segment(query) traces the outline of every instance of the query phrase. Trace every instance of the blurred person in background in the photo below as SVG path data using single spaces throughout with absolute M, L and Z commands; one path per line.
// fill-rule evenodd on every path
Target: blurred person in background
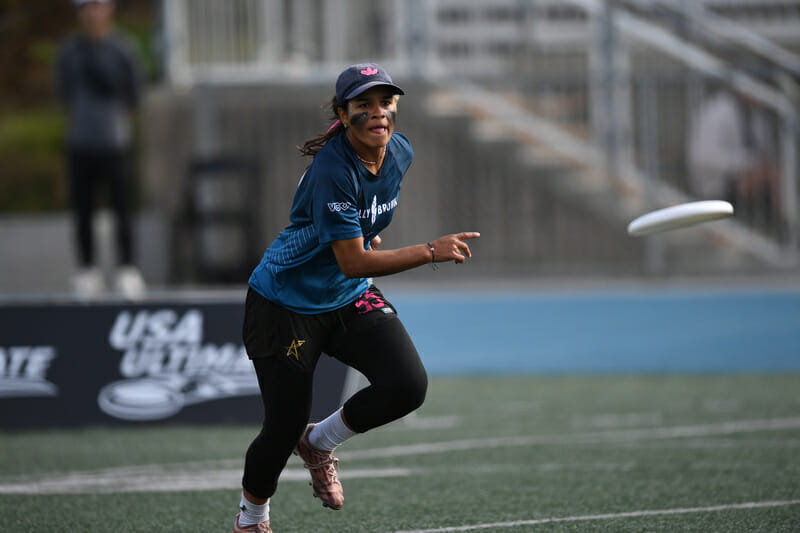
M 68 114 L 68 129 L 66 135 L 66 158 L 70 183 L 70 197 L 75 219 L 79 270 L 73 281 L 73 288 L 79 295 L 92 296 L 105 290 L 105 280 L 96 263 L 92 218 L 99 191 L 107 191 L 115 215 L 118 268 L 114 280 L 115 289 L 130 297 L 140 296 L 145 290 L 145 283 L 133 260 L 133 239 L 130 206 L 133 129 L 133 115 L 139 103 L 142 83 L 139 57 L 133 41 L 114 26 L 114 3 L 110 0 L 73 0 L 77 13 L 79 29 L 60 46 L 56 67 L 56 80 L 59 97 Z
M 688 156 L 693 191 L 699 198 L 727 200 L 734 205 L 738 214 L 756 226 L 766 227 L 780 222 L 780 209 L 777 140 L 768 113 L 750 97 L 737 95 L 720 87 L 703 102 L 694 118 L 688 140 Z
M 368 63 L 350 66 L 338 78 L 331 106 L 333 123 L 326 132 L 306 142 L 300 151 L 313 159 L 298 183 L 290 214 L 290 224 L 269 247 L 249 279 L 243 328 L 244 345 L 256 371 L 264 408 L 263 427 L 246 452 L 239 513 L 235 520 L 233 532 L 269 532 L 269 500 L 276 490 L 280 474 L 293 451 L 300 456 L 311 476 L 313 492 L 327 508 L 340 509 L 345 501 L 333 451 L 350 438 L 407 415 L 423 403 L 427 389 L 427 375 L 415 347 L 393 307 L 370 278 L 394 274 L 430 263 L 452 261 L 462 264 L 471 254 L 466 241 L 480 236 L 475 231 L 448 235 L 428 243 L 387 250 L 380 249 L 379 233 L 391 223 L 402 183 L 414 153 L 408 138 L 394 131 L 398 98 L 403 92 L 378 64 Z M 317 424 L 310 424 L 313 372 L 323 352 L 360 371 L 370 384 L 353 395 L 339 409 Z

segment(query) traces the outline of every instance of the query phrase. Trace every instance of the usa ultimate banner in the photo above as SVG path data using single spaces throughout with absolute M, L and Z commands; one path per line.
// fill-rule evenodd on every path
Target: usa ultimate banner
M 151 423 L 259 423 L 263 413 L 256 377 L 241 340 L 244 299 L 212 300 L 205 301 L 150 301 L 138 303 L 42 303 L 0 305 L 0 427 L 57 427 L 89 425 Z M 319 420 L 342 405 L 349 369 L 332 358 L 323 355 L 316 370 L 312 420 Z

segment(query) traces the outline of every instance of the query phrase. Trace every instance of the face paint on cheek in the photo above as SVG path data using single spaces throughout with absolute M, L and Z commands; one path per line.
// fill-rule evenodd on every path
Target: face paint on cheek
M 356 127 L 362 126 L 367 121 L 368 117 L 368 112 L 357 112 L 356 105 L 352 102 L 350 102 L 347 109 L 349 121 L 351 126 Z
M 387 115 L 388 120 L 392 126 L 396 123 L 397 112 L 395 111 L 388 111 Z
M 350 121 L 351 125 L 355 127 L 362 126 L 367 121 L 368 117 L 368 113 L 360 113 L 356 114 L 352 114 L 350 117 Z

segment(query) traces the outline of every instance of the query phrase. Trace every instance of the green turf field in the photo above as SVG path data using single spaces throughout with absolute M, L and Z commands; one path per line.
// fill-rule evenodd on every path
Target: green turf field
M 308 532 L 484 531 L 501 533 L 584 531 L 750 531 L 779 532 L 800 531 L 800 375 L 786 376 L 717 376 L 432 378 L 427 402 L 415 416 L 350 441 L 338 450 L 346 501 L 342 511 L 325 510 L 311 494 L 302 466 L 292 457 L 270 509 L 275 533 Z M 241 461 L 256 427 L 144 427 L 137 429 L 89 429 L 81 431 L 5 432 L 0 437 L 0 531 L 151 532 L 228 532 L 238 508 Z

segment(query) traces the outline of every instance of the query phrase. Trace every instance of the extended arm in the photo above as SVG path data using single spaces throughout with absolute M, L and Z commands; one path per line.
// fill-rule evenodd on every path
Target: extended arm
M 429 244 L 421 244 L 390 250 L 364 250 L 363 237 L 336 241 L 332 242 L 332 247 L 338 263 L 344 275 L 351 278 L 362 277 L 376 277 L 394 274 L 433 262 L 455 261 L 457 263 L 463 263 L 467 257 L 472 257 L 469 247 L 465 241 L 480 236 L 478 232 L 464 232 L 443 236 Z

